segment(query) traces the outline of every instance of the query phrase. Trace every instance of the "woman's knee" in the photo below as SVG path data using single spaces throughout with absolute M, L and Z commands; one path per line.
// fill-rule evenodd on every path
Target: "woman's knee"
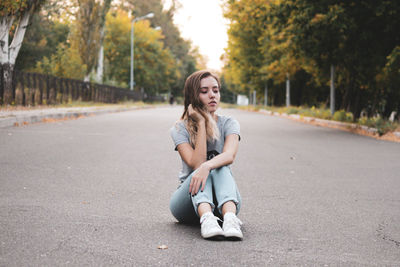
M 215 169 L 210 172 L 210 175 L 214 178 L 218 179 L 218 178 L 221 180 L 222 179 L 233 179 L 233 176 L 231 171 L 229 167 L 227 166 L 222 166 L 222 167 Z M 220 179 L 219 177 L 223 177 L 221 178 Z
M 187 201 L 183 201 L 177 198 L 172 197 L 170 201 L 170 209 L 171 213 L 179 223 L 194 223 L 199 220 L 193 208 L 192 203 Z

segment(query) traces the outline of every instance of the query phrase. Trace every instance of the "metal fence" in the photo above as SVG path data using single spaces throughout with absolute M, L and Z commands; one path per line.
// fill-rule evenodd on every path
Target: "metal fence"
M 127 89 L 106 85 L 95 84 L 78 80 L 63 78 L 37 73 L 30 73 L 14 70 L 13 75 L 12 98 L 12 103 L 16 105 L 30 106 L 39 105 L 47 105 L 67 103 L 71 101 L 88 101 L 108 103 L 116 103 L 120 101 L 125 101 L 130 100 L 134 101 L 145 100 L 142 93 L 138 91 L 131 91 Z M 0 78 L 0 104 L 4 103 L 4 89 L 3 80 Z

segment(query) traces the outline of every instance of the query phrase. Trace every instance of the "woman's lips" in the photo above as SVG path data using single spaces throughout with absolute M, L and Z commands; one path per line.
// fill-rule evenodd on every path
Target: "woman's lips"
M 213 101 L 208 104 L 212 106 L 214 106 L 218 104 L 214 101 Z

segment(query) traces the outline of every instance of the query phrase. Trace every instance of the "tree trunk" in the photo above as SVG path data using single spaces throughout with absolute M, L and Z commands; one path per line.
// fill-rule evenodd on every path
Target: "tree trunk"
M 335 70 L 333 63 L 331 66 L 331 73 L 330 90 L 330 107 L 331 115 L 333 115 L 335 111 L 335 88 L 334 84 Z
M 103 83 L 103 69 L 104 51 L 104 47 L 102 44 L 99 51 L 98 63 L 96 75 L 96 81 L 101 84 Z
M 0 66 L 0 105 L 2 105 L 4 100 L 3 95 L 4 95 L 3 82 L 3 67 L 1 63 Z
M 14 65 L 9 64 L 11 63 L 7 63 L 2 65 L 3 73 L 3 80 L 4 100 L 4 104 L 8 105 L 12 104 L 13 100 L 13 92 L 12 81 Z
M 355 100 L 353 104 L 353 109 L 352 111 L 354 120 L 358 119 L 360 116 L 361 111 L 360 104 L 361 92 L 359 88 L 356 92 Z
M 350 101 L 350 99 L 352 95 L 352 85 L 353 87 L 351 76 L 350 78 L 351 74 L 348 72 L 347 71 L 345 81 L 343 99 L 341 105 L 341 109 L 345 109 L 345 110 L 349 111 Z
M 0 21 L 0 62 L 2 65 L 3 72 L 2 74 L 3 84 L 4 104 L 8 105 L 12 104 L 14 100 L 13 93 L 13 72 L 15 64 L 16 59 L 22 44 L 23 39 L 29 22 L 30 14 L 29 12 L 25 12 L 20 19 L 16 30 L 15 31 L 11 44 L 9 46 L 9 31 L 12 25 L 13 19 L 7 17 L 3 17 Z
M 265 87 L 264 98 L 264 106 L 268 106 L 268 87 L 267 83 Z
M 286 107 L 289 107 L 290 105 L 290 82 L 289 73 L 287 73 L 286 88 Z
M 30 15 L 32 15 L 28 12 L 27 13 L 26 11 L 20 19 L 18 26 L 16 30 L 12 41 L 9 48 L 9 59 L 11 64 L 15 66 L 16 59 L 21 48 L 25 33 L 29 23 Z

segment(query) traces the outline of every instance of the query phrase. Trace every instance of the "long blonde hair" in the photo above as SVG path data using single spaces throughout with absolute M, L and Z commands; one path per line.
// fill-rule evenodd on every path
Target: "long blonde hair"
M 194 147 L 195 145 L 197 134 L 197 122 L 190 117 L 189 118 L 188 109 L 189 105 L 192 104 L 192 107 L 198 112 L 205 118 L 206 133 L 207 141 L 219 140 L 220 135 L 219 130 L 216 122 L 209 112 L 207 110 L 206 106 L 201 102 L 199 97 L 201 86 L 201 80 L 210 76 L 214 78 L 217 82 L 220 89 L 220 82 L 218 76 L 206 70 L 202 70 L 192 73 L 186 80 L 184 88 L 184 111 L 180 119 L 186 123 L 186 127 L 189 133 L 191 145 Z

